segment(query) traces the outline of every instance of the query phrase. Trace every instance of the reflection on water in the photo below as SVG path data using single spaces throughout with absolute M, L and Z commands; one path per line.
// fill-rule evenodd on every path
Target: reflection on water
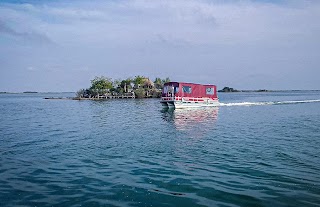
M 161 111 L 163 114 L 163 119 L 169 122 L 172 122 L 177 130 L 187 132 L 189 135 L 198 137 L 204 135 L 208 130 L 213 128 L 216 122 L 218 116 L 218 112 L 219 108 L 217 107 L 202 107 L 200 108 L 178 109 L 169 108 L 165 108 Z

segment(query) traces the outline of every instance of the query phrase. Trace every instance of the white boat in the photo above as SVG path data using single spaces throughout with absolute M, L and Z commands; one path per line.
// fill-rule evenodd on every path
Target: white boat
M 202 107 L 214 107 L 219 106 L 219 101 L 217 95 L 217 90 L 215 85 L 206 85 L 190 83 L 178 82 L 169 82 L 164 84 L 162 91 L 161 104 L 166 107 L 173 107 L 179 109 L 179 108 Z

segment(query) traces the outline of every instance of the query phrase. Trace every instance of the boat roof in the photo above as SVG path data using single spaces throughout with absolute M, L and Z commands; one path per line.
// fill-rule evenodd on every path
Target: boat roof
M 166 85 L 178 84 L 187 85 L 196 85 L 211 86 L 216 86 L 213 84 L 201 84 L 195 83 L 181 82 L 168 82 L 163 85 Z

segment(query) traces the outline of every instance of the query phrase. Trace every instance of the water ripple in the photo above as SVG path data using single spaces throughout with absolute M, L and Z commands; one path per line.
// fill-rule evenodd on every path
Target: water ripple
M 53 101 L 41 99 L 42 94 L 30 96 L 20 95 L 0 96 L 1 117 L 0 122 L 0 206 L 231 206 L 320 206 L 320 158 L 318 154 L 320 119 L 319 102 L 293 104 L 266 104 L 252 107 L 248 106 L 223 107 L 204 109 L 176 110 L 160 109 L 158 99 L 136 100 L 81 101 Z M 285 103 L 288 96 L 294 100 L 318 100 L 320 95 L 312 92 L 303 94 L 296 93 L 279 95 L 236 94 L 228 98 L 228 94 L 220 98 L 226 103 L 257 102 L 277 102 L 276 98 Z

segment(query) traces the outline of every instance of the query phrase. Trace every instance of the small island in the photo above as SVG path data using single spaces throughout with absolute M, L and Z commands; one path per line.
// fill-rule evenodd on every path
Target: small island
M 102 76 L 96 77 L 91 81 L 91 86 L 86 89 L 81 89 L 76 92 L 76 96 L 75 100 L 87 100 L 85 99 L 94 100 L 106 99 L 121 98 L 161 98 L 161 91 L 165 82 L 170 82 L 170 79 L 168 77 L 164 79 L 157 78 L 153 81 L 146 77 L 138 75 L 133 78 L 128 78 L 121 80 L 122 79 L 113 80 L 110 78 Z
M 218 90 L 218 92 L 240 92 L 240 91 L 230 87 L 225 87 L 221 90 Z
M 91 81 L 91 85 L 89 88 L 83 89 L 78 90 L 75 97 L 46 97 L 43 99 L 66 100 L 66 99 L 73 100 L 97 100 L 116 99 L 155 98 L 161 98 L 162 93 L 162 89 L 165 83 L 170 82 L 170 78 L 169 77 L 162 79 L 158 77 L 152 82 L 148 77 L 138 75 L 133 78 L 119 79 L 113 80 L 110 78 L 103 76 L 97 76 Z M 222 92 L 222 93 L 245 92 L 276 92 L 269 90 L 264 89 L 254 90 L 238 90 L 231 87 L 225 87 L 217 92 Z M 31 91 L 26 91 L 25 93 L 38 93 Z M 6 92 L 0 92 L 3 93 L 8 93 Z
M 33 94 L 34 93 L 39 93 L 35 91 L 26 91 L 22 93 L 28 93 L 26 94 L 31 93 Z

